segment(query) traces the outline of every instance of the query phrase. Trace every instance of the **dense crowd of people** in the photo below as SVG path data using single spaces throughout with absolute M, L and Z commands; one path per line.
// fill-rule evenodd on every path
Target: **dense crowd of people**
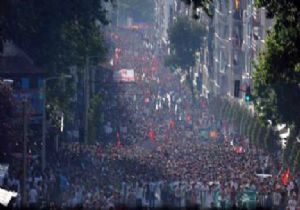
M 282 185 L 281 176 L 284 171 L 280 159 L 280 154 L 269 154 L 247 143 L 242 136 L 234 135 L 219 126 L 215 118 L 209 115 L 209 105 L 201 108 L 193 105 L 191 92 L 166 70 L 159 71 L 148 75 L 146 70 L 135 70 L 138 77 L 145 74 L 147 79 L 139 80 L 133 85 L 122 86 L 124 93 L 110 100 L 118 100 L 117 104 L 120 111 L 118 120 L 109 119 L 114 115 L 108 115 L 104 117 L 106 121 L 110 121 L 110 127 L 118 127 L 112 131 L 99 143 L 92 145 L 82 145 L 78 143 L 64 143 L 58 152 L 49 157 L 47 170 L 41 171 L 39 159 L 32 159 L 28 172 L 27 191 L 28 203 L 30 207 L 49 207 L 53 208 L 80 207 L 92 209 L 121 209 L 125 207 L 160 207 L 165 206 L 176 207 L 221 208 L 242 207 L 249 208 L 262 207 L 276 209 L 300 210 L 300 198 L 299 194 L 300 178 L 299 174 L 290 175 L 288 185 Z M 10 167 L 10 172 L 4 183 L 6 188 L 20 193 L 20 175 L 16 173 L 18 166 Z M 205 138 L 200 136 L 199 129 L 211 127 L 217 128 L 223 138 Z M 20 195 L 10 204 L 16 207 L 21 205 Z M 234 145 L 242 145 L 244 150 L 240 152 L 235 152 Z M 107 101 L 107 107 L 117 102 Z

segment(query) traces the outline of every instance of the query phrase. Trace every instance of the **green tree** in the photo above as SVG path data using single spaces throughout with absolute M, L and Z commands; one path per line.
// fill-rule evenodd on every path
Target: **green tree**
M 1 15 L 0 22 L 2 30 L 2 39 L 7 40 L 11 40 L 26 53 L 32 58 L 35 64 L 47 68 L 51 74 L 54 64 L 59 65 L 62 61 L 65 66 L 73 65 L 83 60 L 82 56 L 86 56 L 95 51 L 94 48 L 98 47 L 101 52 L 103 46 L 97 42 L 101 34 L 100 26 L 99 28 L 96 23 L 98 21 L 106 25 L 105 13 L 101 1 L 95 0 L 79 1 L 81 0 L 71 0 L 61 1 L 57 0 L 49 1 L 39 1 L 35 0 L 25 1 L 14 1 L 4 0 L 0 2 L 4 12 Z M 73 55 L 81 55 L 76 57 Z
M 102 114 L 99 109 L 101 105 L 102 102 L 101 97 L 99 94 L 97 94 L 92 97 L 88 115 L 89 124 L 88 122 L 89 127 L 88 140 L 89 145 L 90 144 L 95 143 L 95 141 L 97 137 L 97 129 L 100 123 L 100 119 L 102 118 Z
M 300 106 L 300 86 L 300 63 L 299 59 L 300 55 L 300 18 L 299 14 L 300 10 L 300 6 L 298 2 L 294 0 L 283 1 L 275 0 L 270 1 L 262 0 L 255 0 L 258 7 L 266 7 L 268 13 L 268 17 L 274 18 L 275 22 L 274 26 L 267 36 L 265 50 L 260 54 L 254 77 L 255 94 L 259 103 L 256 103 L 257 111 L 261 112 L 263 117 L 270 119 L 275 123 L 279 123 L 284 122 L 289 124 L 293 124 L 300 129 L 300 118 L 299 120 L 300 111 L 298 107 Z
M 105 17 L 106 12 L 103 7 L 103 1 L 109 0 L 66 0 L 62 1 L 58 0 L 44 1 L 34 0 L 24 1 L 18 0 L 14 1 L 6 0 L 2 0 L 0 4 L 1 11 L 0 16 L 0 43 L 4 40 L 11 40 L 27 54 L 33 60 L 34 64 L 45 70 L 49 76 L 69 73 L 69 67 L 75 65 L 82 72 L 87 57 L 97 55 L 98 62 L 104 61 L 106 55 L 106 49 L 104 45 L 102 29 L 104 25 L 108 23 Z M 69 81 L 64 88 L 60 88 L 64 85 L 62 81 L 54 81 L 48 85 L 47 94 L 47 101 L 52 106 L 51 110 L 62 110 L 65 112 L 70 112 L 71 97 L 74 94 Z M 80 74 L 78 78 L 84 78 Z M 69 115 L 65 115 L 67 121 Z
M 300 5 L 298 1 L 294 0 L 281 1 L 277 0 L 256 0 L 256 6 L 267 8 L 267 16 L 274 19 L 275 23 L 272 29 L 267 35 L 265 48 L 260 54 L 254 75 L 254 84 L 255 106 L 256 110 L 263 121 L 271 120 L 273 124 L 283 123 L 287 123 L 288 127 L 292 128 L 298 132 L 292 132 L 287 144 L 287 148 L 284 152 L 284 161 L 293 168 L 299 148 L 295 140 L 300 128 L 300 59 L 299 61 L 300 53 Z M 266 140 L 270 146 L 276 146 L 273 141 L 277 134 L 272 132 Z
M 144 1 L 138 0 L 119 0 L 117 3 L 120 10 L 125 16 L 133 18 L 135 22 L 152 22 L 154 21 L 154 17 L 155 1 L 151 0 L 142 0 Z
M 187 17 L 179 17 L 171 27 L 168 34 L 169 35 L 171 55 L 166 58 L 165 64 L 168 66 L 176 66 L 180 67 L 183 72 L 182 73 L 186 75 L 187 80 L 186 80 L 188 84 L 191 89 L 194 97 L 194 86 L 193 84 L 194 76 L 192 68 L 195 64 L 195 53 L 202 47 L 203 43 L 203 39 L 206 33 L 205 28 L 196 21 L 191 19 Z
M 0 134 L 0 139 L 1 145 L 0 154 L 10 152 L 10 150 L 11 146 L 15 144 L 15 143 L 18 139 L 19 133 L 17 133 L 16 125 L 17 125 L 15 121 L 13 120 L 15 116 L 17 106 L 14 100 L 12 93 L 12 89 L 7 85 L 0 81 Z
M 206 12 L 207 16 L 208 14 L 211 18 L 212 14 L 212 13 L 210 9 L 210 6 L 213 2 L 213 0 L 181 0 L 185 3 L 190 6 L 191 4 L 193 8 L 193 17 L 197 19 L 198 18 L 199 18 L 198 14 L 197 13 L 197 9 L 202 9 Z

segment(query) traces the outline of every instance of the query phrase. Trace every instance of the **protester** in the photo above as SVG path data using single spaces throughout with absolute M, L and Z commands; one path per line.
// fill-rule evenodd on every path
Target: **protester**
M 289 210 L 295 210 L 297 206 L 298 186 L 296 180 L 290 180 L 286 187 L 280 181 L 280 174 L 273 171 L 280 171 L 282 163 L 277 164 L 277 156 L 251 146 L 245 137 L 228 131 L 225 120 L 217 121 L 214 116 L 209 114 L 209 105 L 204 108 L 193 104 L 193 98 L 189 89 L 181 84 L 178 78 L 162 67 L 155 73 L 149 71 L 151 66 L 149 61 L 155 56 L 141 48 L 137 54 L 146 57 L 138 63 L 132 62 L 133 51 L 129 50 L 123 53 L 123 66 L 130 65 L 136 70 L 136 77 L 146 79 L 137 81 L 134 86 L 127 84 L 116 88 L 123 94 L 112 97 L 106 95 L 103 106 L 112 112 L 105 113 L 102 133 L 95 144 L 89 145 L 68 142 L 61 147 L 59 152 L 52 155 L 49 159 L 49 166 L 43 173 L 39 173 L 39 162 L 32 162 L 29 171 L 30 177 L 29 204 L 36 207 L 38 202 L 64 207 L 80 207 L 94 209 L 116 209 L 121 206 L 134 207 L 146 206 L 151 207 L 169 206 L 176 207 L 197 206 L 197 208 L 265 207 L 281 209 L 287 205 Z M 218 137 L 200 136 L 200 129 L 214 132 Z M 19 183 L 10 179 L 9 186 L 20 191 Z M 257 176 L 260 172 L 271 172 L 271 177 L 265 177 Z M 234 146 L 243 147 L 237 151 Z M 124 33 L 124 39 L 128 34 Z

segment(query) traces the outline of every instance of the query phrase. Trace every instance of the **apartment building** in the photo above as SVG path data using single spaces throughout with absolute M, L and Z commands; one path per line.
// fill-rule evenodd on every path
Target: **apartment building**
M 202 63 L 203 81 L 203 94 L 207 96 L 208 93 L 225 96 L 232 98 L 234 97 L 234 91 L 235 81 L 239 81 L 241 91 L 248 85 L 252 86 L 252 74 L 254 70 L 253 62 L 257 60 L 258 56 L 264 45 L 266 34 L 272 23 L 272 20 L 266 18 L 266 10 L 263 8 L 254 8 L 254 0 L 230 0 L 226 1 L 220 0 L 215 0 L 213 6 L 213 16 L 212 23 L 207 22 L 209 28 L 212 28 L 211 33 L 213 33 L 212 42 L 213 47 L 209 48 L 209 44 L 207 44 L 204 50 L 204 59 Z M 243 99 L 244 92 L 240 91 L 239 99 Z M 208 60 L 212 58 L 212 63 Z
M 246 8 L 243 13 L 243 31 L 244 29 L 242 49 L 245 53 L 245 66 L 242 77 L 242 85 L 252 85 L 252 74 L 254 70 L 254 64 L 257 60 L 259 53 L 263 48 L 265 43 L 265 39 L 267 32 L 271 27 L 273 22 L 272 19 L 266 18 L 266 12 L 265 8 L 255 8 L 253 5 L 253 0 L 249 0 L 249 2 Z

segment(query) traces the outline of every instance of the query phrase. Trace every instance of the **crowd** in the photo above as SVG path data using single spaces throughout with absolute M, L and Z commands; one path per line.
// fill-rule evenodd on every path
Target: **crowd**
M 200 137 L 199 128 L 218 127 L 216 120 L 212 117 L 204 117 L 203 113 L 208 114 L 209 107 L 200 109 L 199 106 L 193 106 L 191 94 L 187 87 L 182 86 L 179 80 L 166 71 L 160 71 L 148 80 L 137 81 L 135 85 L 128 85 L 123 89 L 124 93 L 111 100 L 118 100 L 117 105 L 120 110 L 118 121 L 113 125 L 112 115 L 104 116 L 105 121 L 111 121 L 112 125 L 127 127 L 122 131 L 118 128 L 105 137 L 99 144 L 91 145 L 81 145 L 77 143 L 65 143 L 58 152 L 49 157 L 48 166 L 44 173 L 40 168 L 40 163 L 38 159 L 33 159 L 30 163 L 27 182 L 28 202 L 30 207 L 50 208 L 82 207 L 86 209 L 121 209 L 125 207 L 160 207 L 164 206 L 177 207 L 183 207 L 192 206 L 199 209 L 215 207 L 221 208 L 242 207 L 249 208 L 262 207 L 283 210 L 299 210 L 300 198 L 299 194 L 300 178 L 299 173 L 289 177 L 288 185 L 283 185 L 281 180 L 282 164 L 278 154 L 269 154 L 242 141 L 243 137 L 231 135 L 224 131 L 225 138 L 219 140 Z M 10 172 L 4 183 L 6 188 L 20 192 L 20 176 L 17 172 L 18 166 L 10 168 Z M 243 145 L 245 151 L 237 154 L 232 144 Z M 16 207 L 20 205 L 20 195 L 10 204 Z M 149 136 L 149 130 L 153 131 L 154 135 Z M 138 75 L 146 73 L 136 71 Z

